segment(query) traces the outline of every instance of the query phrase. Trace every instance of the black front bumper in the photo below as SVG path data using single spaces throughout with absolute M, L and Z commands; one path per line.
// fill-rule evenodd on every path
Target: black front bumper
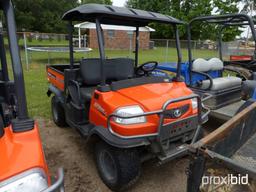
M 89 132 L 89 137 L 95 134 L 99 136 L 103 140 L 110 145 L 115 147 L 122 148 L 132 148 L 142 146 L 150 146 L 152 152 L 161 159 L 167 159 L 173 156 L 177 156 L 182 153 L 183 154 L 188 151 L 187 147 L 182 145 L 187 142 L 192 140 L 192 142 L 196 141 L 198 136 L 201 129 L 201 123 L 203 118 L 201 114 L 202 106 L 200 97 L 195 94 L 191 95 L 187 96 L 176 99 L 169 100 L 165 102 L 161 110 L 158 111 L 148 112 L 139 115 L 135 115 L 127 117 L 119 116 L 115 114 L 111 114 L 108 118 L 108 125 L 107 129 L 101 126 L 96 126 Z M 153 134 L 130 136 L 123 136 L 116 133 L 112 130 L 110 122 L 114 117 L 121 118 L 133 118 L 143 116 L 148 116 L 151 115 L 159 115 L 159 122 L 157 132 Z M 165 124 L 164 121 L 167 108 L 170 104 L 175 103 L 180 101 L 189 100 L 193 98 L 197 98 L 198 104 L 198 114 L 189 117 L 178 120 L 169 124 Z M 178 141 L 183 141 L 173 148 L 169 145 L 173 143 Z

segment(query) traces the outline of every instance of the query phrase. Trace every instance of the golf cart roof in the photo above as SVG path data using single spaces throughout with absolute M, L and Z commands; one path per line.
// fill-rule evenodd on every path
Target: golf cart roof
M 232 14 L 218 15 L 204 16 L 200 16 L 195 18 L 190 21 L 190 23 L 197 21 L 211 23 L 215 24 L 228 26 L 237 25 L 249 25 L 250 20 L 252 20 L 252 18 L 247 15 L 242 13 L 237 13 L 239 14 Z
M 102 24 L 123 25 L 140 27 L 145 26 L 152 22 L 164 23 L 169 24 L 183 24 L 183 22 L 177 19 L 170 16 L 165 15 L 153 12 L 134 9 L 123 7 L 119 7 L 107 5 L 97 4 L 85 4 L 70 10 L 63 15 L 62 19 L 72 21 L 84 21 L 95 22 L 96 19 L 99 19 Z

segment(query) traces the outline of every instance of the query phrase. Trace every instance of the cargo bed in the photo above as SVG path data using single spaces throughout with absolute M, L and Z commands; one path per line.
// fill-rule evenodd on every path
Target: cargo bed
M 64 91 L 65 83 L 64 79 L 64 75 L 65 71 L 69 71 L 70 69 L 70 65 L 68 64 L 56 64 L 52 65 L 47 65 L 46 67 L 48 82 L 50 83 L 57 88 L 62 91 Z M 80 66 L 79 62 L 73 65 L 74 69 L 78 69 Z

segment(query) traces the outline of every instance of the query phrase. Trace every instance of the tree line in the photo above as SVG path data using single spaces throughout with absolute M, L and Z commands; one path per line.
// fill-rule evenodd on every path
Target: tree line
M 89 3 L 112 4 L 111 0 L 81 0 L 83 1 L 75 0 L 13 0 L 18 31 L 26 30 L 27 31 L 34 31 L 52 33 L 67 33 L 67 26 L 66 22 L 61 20 L 63 14 L 67 11 L 81 4 Z
M 66 22 L 61 20 L 62 15 L 67 11 L 81 4 L 89 3 L 112 4 L 112 0 L 33 0 L 13 0 L 18 30 L 34 31 L 52 33 L 66 33 Z M 126 5 L 128 7 L 157 12 L 169 15 L 184 21 L 188 21 L 197 16 L 204 15 L 217 14 L 236 13 L 240 11 L 247 12 L 254 7 L 249 5 L 251 2 L 247 0 L 200 0 L 201 1 L 195 0 L 127 0 Z M 193 32 L 192 36 L 196 39 L 203 39 L 207 38 L 214 39 L 218 29 L 213 25 L 202 25 L 198 23 L 193 26 L 192 32 Z M 157 30 L 153 34 L 152 32 L 153 38 L 173 38 L 173 32 L 171 27 L 153 23 L 149 25 Z M 228 29 L 225 34 L 224 39 L 229 40 L 240 34 L 241 32 L 237 26 L 236 28 Z M 186 39 L 186 29 L 184 26 L 180 26 L 180 33 L 181 39 Z M 243 9 L 239 10 L 238 2 L 242 3 Z

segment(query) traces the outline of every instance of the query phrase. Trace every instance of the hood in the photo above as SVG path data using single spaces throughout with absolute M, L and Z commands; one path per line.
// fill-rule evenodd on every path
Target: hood
M 44 156 L 38 129 L 37 125 L 35 125 L 34 129 L 24 132 L 18 133 L 14 133 L 10 127 L 5 128 L 5 132 L 4 136 L 0 140 L 0 149 L 1 153 L 0 164 L 0 182 L 11 177 L 33 168 L 40 168 L 44 170 L 48 177 L 48 170 Z
M 181 82 L 174 82 L 170 83 L 166 83 L 148 84 L 119 90 L 116 92 L 127 99 L 131 100 L 132 103 L 136 103 L 143 107 L 145 111 L 150 111 L 157 110 L 161 109 L 164 103 L 169 100 L 185 96 L 192 94 L 192 91 L 186 87 L 185 83 Z

